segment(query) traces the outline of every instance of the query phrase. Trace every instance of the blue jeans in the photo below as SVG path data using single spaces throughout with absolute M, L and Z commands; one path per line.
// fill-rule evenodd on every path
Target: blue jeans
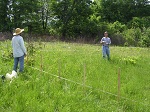
M 19 62 L 19 72 L 23 72 L 24 68 L 24 55 L 20 57 L 15 57 L 14 60 L 14 66 L 13 71 L 14 69 L 17 73 L 18 64 Z
M 109 46 L 104 46 L 103 44 L 102 48 L 103 58 L 106 58 L 107 57 L 109 61 L 110 57 L 110 53 Z

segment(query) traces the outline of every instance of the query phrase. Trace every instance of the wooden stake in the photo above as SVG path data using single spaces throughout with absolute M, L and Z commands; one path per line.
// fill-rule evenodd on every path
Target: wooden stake
M 83 79 L 83 89 L 84 95 L 85 93 L 86 89 L 85 91 L 86 79 L 86 64 L 84 64 L 84 68 Z
M 61 73 L 61 63 L 59 58 L 58 63 L 58 73 L 59 79 L 60 81 Z
M 120 90 L 121 86 L 120 79 L 120 68 L 119 66 L 118 73 L 118 101 L 120 101 Z
M 42 54 L 40 55 L 41 57 L 40 56 L 41 60 L 40 67 L 41 69 L 41 74 L 43 70 L 43 61 Z

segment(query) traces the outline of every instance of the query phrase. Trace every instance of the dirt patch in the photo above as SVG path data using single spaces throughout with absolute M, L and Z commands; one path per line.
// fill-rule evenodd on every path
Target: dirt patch
M 12 34 L 9 32 L 3 32 L 5 33 L 0 32 L 0 41 L 5 41 L 3 40 L 11 39 L 12 38 Z
M 1 31 L 0 34 L 0 41 L 6 40 L 4 38 L 4 36 L 2 32 Z

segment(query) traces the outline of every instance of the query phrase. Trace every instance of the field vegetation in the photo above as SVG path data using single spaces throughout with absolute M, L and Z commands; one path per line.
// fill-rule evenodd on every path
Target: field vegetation
M 101 47 L 100 45 L 79 44 L 75 43 L 57 42 L 31 42 L 26 44 L 28 51 L 28 55 L 25 59 L 25 71 L 10 83 L 9 81 L 0 82 L 0 111 L 3 112 L 111 112 L 149 112 L 150 108 L 149 106 L 150 104 L 150 73 L 149 69 L 150 63 L 150 48 L 128 47 L 118 47 L 112 46 L 110 47 L 111 53 L 111 61 L 102 58 Z M 4 75 L 8 72 L 12 72 L 13 62 L 11 46 L 11 41 L 0 42 L 1 49 L 0 50 L 0 75 Z M 120 67 L 121 84 L 120 93 L 120 99 L 118 99 L 118 71 Z

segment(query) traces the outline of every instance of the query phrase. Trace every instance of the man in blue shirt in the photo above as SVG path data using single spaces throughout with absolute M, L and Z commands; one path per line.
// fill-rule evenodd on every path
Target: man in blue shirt
M 110 58 L 110 54 L 109 45 L 111 44 L 111 40 L 108 36 L 108 32 L 106 32 L 108 31 L 104 32 L 104 36 L 101 40 L 100 43 L 102 44 L 102 48 L 103 58 L 106 58 L 106 55 L 109 61 Z
M 14 64 L 13 71 L 14 69 L 17 73 L 18 64 L 19 62 L 19 72 L 23 72 L 24 66 L 24 56 L 28 55 L 27 54 L 26 47 L 25 49 L 24 41 L 21 35 L 20 37 L 20 35 L 24 30 L 25 29 L 16 28 L 15 31 L 15 33 L 13 33 L 14 37 L 12 39 L 12 46 L 13 50 Z

